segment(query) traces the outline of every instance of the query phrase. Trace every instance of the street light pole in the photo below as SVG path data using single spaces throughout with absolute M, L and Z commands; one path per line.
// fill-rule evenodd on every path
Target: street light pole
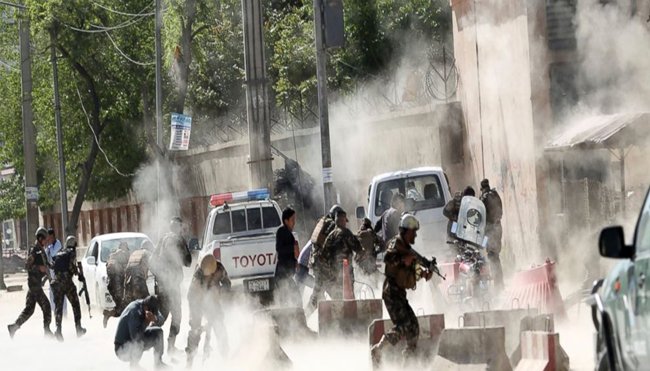
M 162 42 L 161 38 L 162 20 L 161 7 L 162 9 L 162 0 L 155 0 L 155 87 L 156 132 L 156 174 L 157 178 L 156 189 L 156 213 L 158 218 L 161 218 L 160 211 L 160 197 L 161 163 L 163 151 L 163 131 L 162 122 L 163 118 L 162 107 Z M 155 224 L 160 225 L 160 223 Z
M 56 30 L 54 29 L 50 31 L 51 41 L 51 58 L 53 73 L 53 87 L 54 97 L 55 115 L 56 133 L 58 154 L 59 166 L 60 192 L 61 211 L 62 227 L 63 235 L 66 236 L 68 232 L 67 228 L 68 226 L 67 189 L 66 184 L 66 177 L 65 160 L 63 148 L 63 136 L 61 118 L 61 112 L 60 99 L 58 85 L 58 68 L 56 52 L 56 44 L 57 40 L 56 35 Z

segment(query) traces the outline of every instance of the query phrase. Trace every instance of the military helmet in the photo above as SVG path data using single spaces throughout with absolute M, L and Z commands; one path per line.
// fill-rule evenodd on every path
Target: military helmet
M 35 235 L 35 237 L 38 238 L 40 237 L 43 238 L 47 237 L 48 233 L 46 229 L 42 227 L 40 227 L 36 230 Z
M 144 240 L 143 240 L 140 246 L 140 248 L 146 250 L 151 251 L 155 250 L 154 249 L 153 243 L 150 240 L 146 239 Z
M 66 238 L 65 245 L 68 248 L 76 248 L 78 243 L 76 237 L 71 235 Z
M 335 204 L 330 208 L 329 213 L 329 215 L 333 218 L 335 218 L 338 213 L 343 210 L 341 206 L 337 204 Z
M 419 230 L 420 226 L 419 222 L 416 217 L 410 214 L 404 214 L 401 219 L 400 221 L 399 228 L 407 230 Z
M 213 254 L 206 254 L 201 260 L 200 264 L 200 268 L 204 276 L 208 276 L 213 274 L 216 272 L 217 268 L 217 261 Z

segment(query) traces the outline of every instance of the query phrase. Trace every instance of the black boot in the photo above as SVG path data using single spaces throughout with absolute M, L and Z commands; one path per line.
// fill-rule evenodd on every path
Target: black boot
M 47 327 L 44 327 L 44 335 L 49 338 L 53 338 L 54 336 L 54 335 L 50 329 L 48 325 Z
M 56 339 L 61 342 L 65 341 L 62 335 L 61 327 L 57 327 L 57 329 L 55 335 Z
M 87 332 L 85 328 L 81 327 L 81 324 L 77 324 L 76 327 L 76 332 L 78 337 L 80 337 L 84 335 Z
M 15 324 L 11 324 L 7 326 L 8 328 L 9 333 L 12 340 L 16 332 L 20 327 L 19 325 Z

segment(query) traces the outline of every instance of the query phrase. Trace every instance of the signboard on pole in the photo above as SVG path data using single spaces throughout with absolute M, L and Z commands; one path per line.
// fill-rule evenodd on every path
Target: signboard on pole
M 27 201 L 38 201 L 39 197 L 38 187 L 34 187 L 28 186 L 29 187 L 25 187 L 25 196 Z
M 171 117 L 171 121 L 170 150 L 188 150 L 189 146 L 191 127 L 192 117 L 181 114 L 176 113 L 172 113 Z

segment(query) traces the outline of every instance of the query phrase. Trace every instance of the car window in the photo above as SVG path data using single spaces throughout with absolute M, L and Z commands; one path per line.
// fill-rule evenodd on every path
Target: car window
M 635 245 L 637 252 L 650 252 L 650 198 L 647 198 L 643 207 L 641 215 L 638 222 L 637 227 Z
M 103 262 L 107 262 L 110 255 L 119 248 L 120 243 L 124 242 L 127 243 L 130 253 L 140 248 L 141 245 L 145 238 L 139 237 L 132 237 L 129 238 L 114 239 L 103 241 L 101 246 L 100 259 Z
M 381 216 L 385 210 L 389 209 L 393 195 L 399 193 L 403 194 L 406 198 L 406 207 L 407 211 L 415 211 L 443 207 L 445 203 L 444 196 L 444 192 L 439 176 L 431 174 L 397 179 L 386 181 L 378 184 L 375 202 L 375 216 Z
M 266 206 L 261 208 L 257 205 L 252 205 L 245 209 L 222 211 L 216 215 L 212 231 L 213 235 L 219 235 L 266 229 L 276 228 L 281 225 L 280 218 L 275 207 L 271 206 Z M 231 227 L 232 220 L 232 229 Z
M 92 246 L 88 251 L 88 256 L 94 256 L 97 262 L 98 254 L 98 242 L 94 242 Z

